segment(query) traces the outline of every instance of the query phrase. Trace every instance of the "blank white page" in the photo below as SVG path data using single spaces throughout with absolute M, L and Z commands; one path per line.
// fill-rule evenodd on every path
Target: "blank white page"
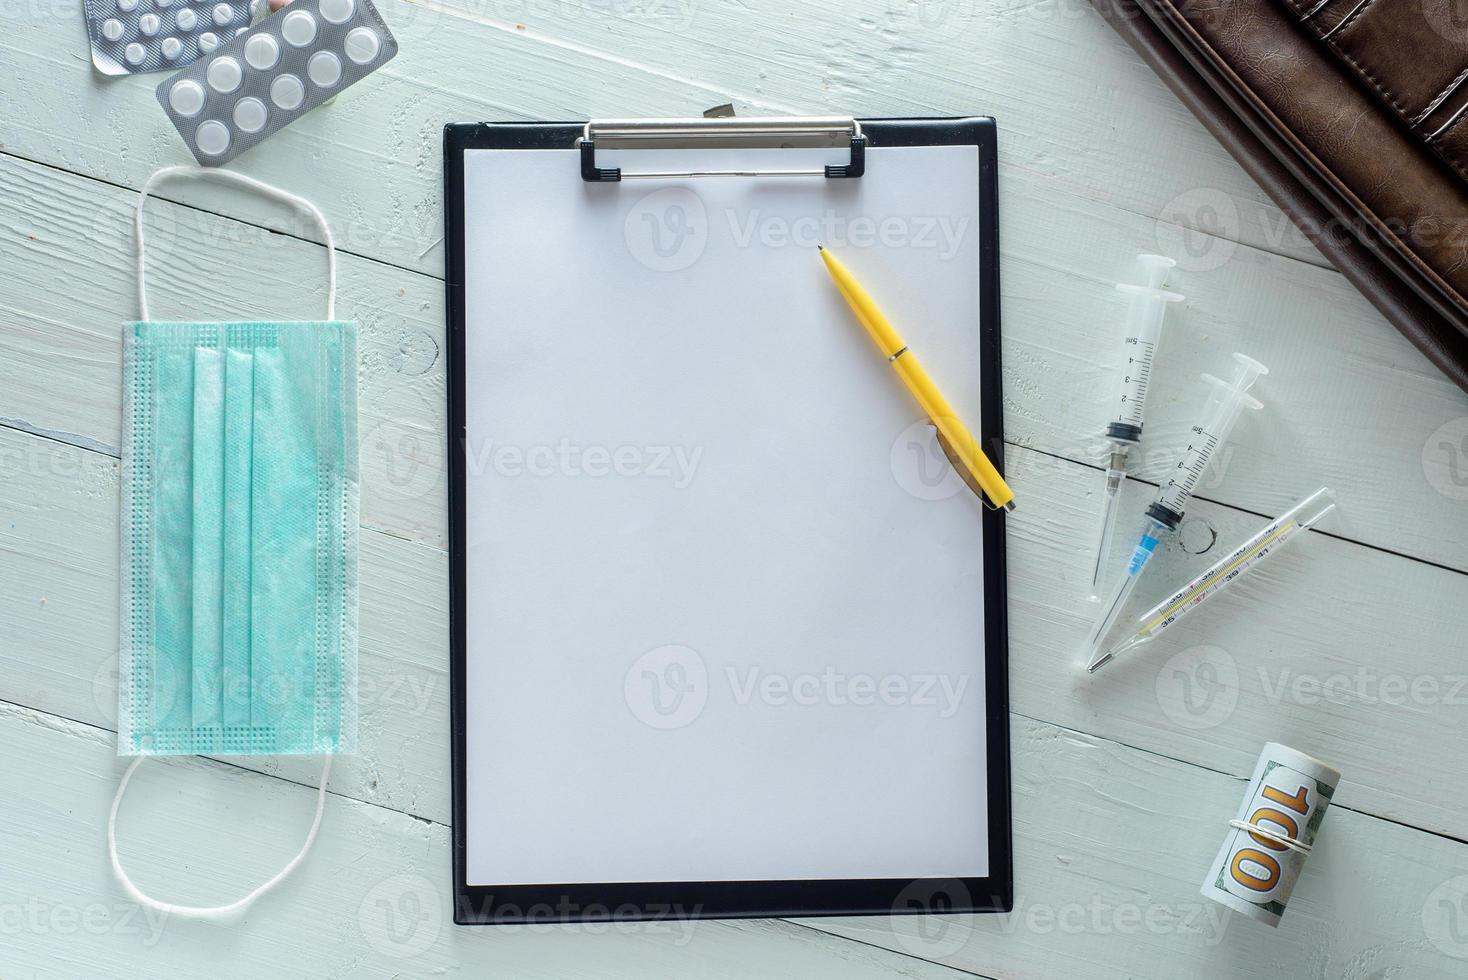
M 852 180 L 764 177 L 583 183 L 575 150 L 470 150 L 465 153 L 466 336 L 467 880 L 470 885 L 988 875 L 981 505 L 950 473 L 913 401 L 840 298 L 814 247 L 823 242 L 863 281 L 975 433 L 980 427 L 978 149 L 956 147 L 870 148 L 866 176 Z M 640 168 L 798 166 L 843 160 L 843 150 L 599 151 L 599 162 Z

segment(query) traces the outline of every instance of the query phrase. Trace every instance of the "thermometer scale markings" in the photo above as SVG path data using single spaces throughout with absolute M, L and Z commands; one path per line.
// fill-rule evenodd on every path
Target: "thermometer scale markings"
M 1302 526 L 1293 520 L 1280 527 L 1253 546 L 1243 546 L 1237 558 L 1216 571 L 1208 573 L 1176 594 L 1154 618 L 1144 624 L 1142 630 L 1147 633 L 1157 632 L 1169 626 L 1184 614 L 1216 593 L 1245 572 L 1249 567 L 1271 554 L 1275 546 L 1286 541 Z

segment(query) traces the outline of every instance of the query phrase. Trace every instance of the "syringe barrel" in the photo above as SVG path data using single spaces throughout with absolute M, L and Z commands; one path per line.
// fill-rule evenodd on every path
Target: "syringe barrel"
M 1129 295 L 1127 319 L 1128 337 L 1137 340 L 1155 343 L 1160 335 L 1167 308 L 1177 294 L 1150 287 L 1121 284 L 1117 288 Z
M 1236 370 L 1233 378 L 1229 383 L 1210 375 L 1203 376 L 1210 386 L 1209 396 L 1204 408 L 1201 425 L 1206 431 L 1214 434 L 1220 444 L 1225 441 L 1243 408 L 1261 409 L 1263 404 L 1246 393 L 1258 377 L 1269 372 L 1265 366 L 1244 355 L 1236 354 Z
M 1225 382 L 1213 375 L 1205 374 L 1201 377 L 1208 386 L 1208 395 L 1198 421 L 1188 433 L 1188 443 L 1171 475 L 1160 486 L 1153 505 L 1165 508 L 1181 517 L 1190 498 L 1207 469 L 1216 450 L 1226 442 L 1239 415 L 1245 407 L 1257 410 L 1264 405 L 1247 393 L 1258 378 L 1269 371 L 1265 365 L 1241 353 L 1234 353 L 1235 371 L 1231 381 Z
M 1151 369 L 1168 306 L 1184 299 L 1182 295 L 1162 288 L 1169 270 L 1176 264 L 1173 259 L 1157 255 L 1139 255 L 1143 284 L 1121 283 L 1116 288 L 1129 296 L 1126 325 L 1114 412 L 1106 434 L 1112 438 L 1136 442 L 1140 434 Z

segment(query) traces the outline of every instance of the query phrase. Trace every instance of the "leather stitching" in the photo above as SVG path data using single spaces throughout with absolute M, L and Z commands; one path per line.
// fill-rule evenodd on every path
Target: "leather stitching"
M 1175 0 L 1132 0 L 1164 38 L 1211 88 L 1210 71 L 1227 83 L 1228 92 L 1214 90 L 1230 109 L 1247 124 L 1246 110 L 1255 113 L 1268 129 L 1269 136 L 1258 136 L 1267 148 L 1274 140 L 1299 156 L 1300 163 L 1367 222 L 1384 247 L 1377 249 L 1365 235 L 1360 240 L 1395 274 L 1407 279 L 1400 271 L 1404 266 L 1427 281 L 1457 310 L 1468 309 L 1468 302 L 1452 282 L 1413 251 L 1396 231 L 1386 225 L 1362 199 L 1288 128 L 1250 85 L 1245 83 L 1209 39 L 1205 39 L 1174 4 Z M 1440 310 L 1429 296 L 1424 298 Z M 1280 155 L 1287 168 L 1290 162 Z M 1303 183 L 1308 179 L 1295 174 Z
M 1457 127 L 1468 120 L 1468 111 L 1460 109 L 1454 120 L 1436 134 L 1438 138 L 1449 134 Z
M 1440 156 L 1448 163 L 1451 168 L 1466 179 L 1468 179 L 1468 165 L 1461 157 L 1457 148 L 1450 147 L 1444 144 L 1443 138 L 1449 135 L 1468 118 L 1468 105 L 1459 110 L 1454 119 L 1436 132 L 1427 137 L 1427 142 L 1435 148 Z
M 1380 83 L 1373 73 L 1354 59 L 1351 54 L 1332 41 L 1329 45 L 1364 78 L 1370 83 L 1375 90 L 1391 104 L 1404 119 L 1409 118 L 1409 111 L 1400 105 L 1394 93 Z
M 1468 77 L 1468 67 L 1429 104 L 1422 113 L 1412 116 L 1400 103 L 1395 93 L 1380 82 L 1372 72 L 1355 59 L 1352 55 L 1333 39 L 1328 39 L 1327 44 L 1381 95 L 1420 135 L 1456 173 L 1468 180 L 1468 163 L 1444 146 L 1441 137 L 1446 136 L 1468 117 L 1468 113 L 1461 110 L 1458 117 L 1436 133 L 1430 134 L 1422 132 L 1418 127 L 1422 120 L 1446 98 Z M 1359 18 L 1376 0 L 1365 0 L 1347 18 L 1321 38 L 1325 39 Z
M 1322 39 L 1327 39 L 1346 28 L 1374 5 L 1375 0 L 1362 0 L 1341 22 L 1322 35 Z
M 1449 97 L 1468 76 L 1468 66 L 1434 98 L 1429 103 L 1425 109 L 1416 117 L 1412 121 L 1414 125 L 1419 124 L 1425 120 L 1445 99 Z

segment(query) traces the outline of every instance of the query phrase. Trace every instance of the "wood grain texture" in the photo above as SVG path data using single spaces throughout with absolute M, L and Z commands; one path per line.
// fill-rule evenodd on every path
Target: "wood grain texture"
M 642 923 L 607 921 L 573 925 L 538 924 L 480 929 L 453 928 L 449 903 L 449 832 L 447 826 L 332 796 L 319 842 L 301 870 L 231 927 L 144 913 L 113 882 L 105 857 L 106 816 L 125 761 L 116 758 L 111 735 L 87 726 L 0 703 L 0 744 L 6 745 L 7 789 L 0 801 L 5 862 L 0 867 L 0 927 L 5 930 L 0 965 L 6 977 L 146 976 L 153 978 L 239 977 L 362 978 L 453 975 L 528 978 L 627 978 L 695 975 L 726 980 L 749 977 L 946 980 L 963 974 L 913 957 L 774 920 L 726 922 L 678 920 Z M 315 793 L 292 783 L 200 759 L 151 761 L 139 770 L 118 820 L 119 854 L 141 889 L 178 902 L 213 903 L 242 895 L 290 859 L 310 821 Z
M 137 315 L 132 224 L 136 194 L 10 158 L 0 157 L 0 182 L 13 190 L 0 203 L 0 221 L 17 232 L 0 240 L 8 281 L 0 290 L 0 421 L 116 455 L 121 437 L 121 323 Z M 339 258 L 337 315 L 359 323 L 359 426 L 363 477 L 362 522 L 440 548 L 447 547 L 444 484 L 446 396 L 443 357 L 443 288 L 440 280 L 343 253 Z M 149 305 L 157 319 L 314 319 L 325 315 L 325 251 L 316 245 L 210 213 L 150 199 L 146 212 Z M 286 214 L 305 228 L 307 217 Z
M 121 765 L 114 759 L 120 322 L 135 315 L 129 218 L 135 190 L 153 169 L 188 157 L 151 95 L 160 75 L 100 81 L 85 62 L 80 7 L 46 5 L 4 18 L 0 43 L 0 633 L 0 975 L 335 975 L 951 977 L 1459 977 L 1468 961 L 1465 845 L 1468 817 L 1462 641 L 1468 621 L 1468 498 L 1454 441 L 1468 435 L 1468 402 L 1348 286 L 1082 1 L 989 4 L 976 0 L 671 0 L 583 4 L 545 0 L 385 0 L 379 5 L 404 46 L 401 58 L 237 162 L 237 168 L 314 199 L 327 213 L 342 249 L 340 313 L 362 323 L 362 753 L 340 761 L 319 853 L 240 930 L 168 922 L 156 937 L 106 874 L 100 826 Z M 1009 525 L 1018 910 L 1004 917 L 701 923 L 690 933 L 613 926 L 469 931 L 447 927 L 448 751 L 439 128 L 446 120 L 690 113 L 732 99 L 741 112 L 992 113 L 1000 120 L 1007 465 L 1022 503 Z M 1086 680 L 1074 661 L 1095 607 L 1082 598 L 1100 478 L 1097 406 L 1110 390 L 1119 310 L 1111 286 L 1139 250 L 1179 256 L 1177 288 L 1190 297 L 1167 327 L 1136 476 L 1160 479 L 1190 425 L 1200 371 L 1222 372 L 1235 349 L 1272 366 L 1257 392 L 1268 408 L 1242 423 L 1174 546 L 1158 559 L 1137 608 L 1322 482 L 1343 504 L 1330 525 L 1123 665 Z M 305 824 L 319 765 L 310 759 L 149 764 L 124 816 L 125 853 L 145 886 L 202 902 L 242 891 L 285 860 Z M 302 217 L 202 183 L 168 188 L 150 207 L 150 279 L 156 316 L 315 316 L 323 301 L 322 252 Z M 1316 753 L 1345 772 L 1338 803 L 1280 931 L 1262 930 L 1200 900 L 1196 890 L 1262 742 L 1273 738 Z M 1126 513 L 1140 512 L 1151 487 L 1131 483 Z M 413 926 L 438 912 L 430 938 Z
M 1434 432 L 1468 413 L 1468 400 L 1377 315 L 1340 275 L 1252 249 L 1235 249 L 1217 269 L 1179 273 L 1177 284 L 1190 298 L 1167 325 L 1149 403 L 1147 438 L 1133 462 L 1135 476 L 1156 480 L 1174 464 L 1201 398 L 1200 372 L 1227 373 L 1233 351 L 1244 351 L 1272 366 L 1256 391 L 1268 408 L 1242 421 L 1199 494 L 1258 513 L 1275 514 L 1321 483 L 1334 487 L 1352 540 L 1468 570 L 1464 494 L 1450 495 L 1447 470 L 1430 460 Z M 19 233 L 0 242 L 0 256 L 15 277 L 0 295 L 0 315 L 17 325 L 0 339 L 0 415 L 83 445 L 117 446 L 121 320 L 135 316 L 129 192 L 1 156 L 0 174 L 21 192 L 0 203 L 0 213 Z M 1112 285 L 1131 274 L 1129 256 L 1157 246 L 1145 219 L 1080 200 L 1059 211 L 1019 180 L 1004 184 L 1003 280 L 1006 435 L 1012 443 L 1093 465 L 1102 459 L 1098 405 L 1112 393 L 1121 307 Z M 346 254 L 341 260 L 340 314 L 362 323 L 363 523 L 439 547 L 446 546 L 443 426 L 444 413 L 443 296 L 438 280 Z M 275 234 L 214 214 L 159 201 L 150 204 L 149 280 L 158 317 L 315 316 L 323 301 L 320 250 L 296 237 Z M 51 397 L 58 385 L 78 393 L 68 400 Z M 56 282 L 77 282 L 81 289 L 57 290 Z
M 1453 762 L 1468 700 L 1468 667 L 1462 664 L 1460 638 L 1468 627 L 1468 576 L 1317 534 L 1126 661 L 1090 679 L 1078 668 L 1079 646 L 1097 608 L 1084 597 L 1089 557 L 1071 544 L 1092 526 L 1084 495 L 1092 470 L 1025 450 L 1014 450 L 1010 467 L 1016 493 L 1029 503 L 1010 519 L 1011 704 L 1023 716 L 1086 731 L 1213 770 L 1246 777 L 1264 741 L 1281 740 L 1327 759 L 1344 773 L 1339 803 L 1434 831 L 1468 838 L 1468 774 Z M 0 512 L 18 515 L 0 530 L 0 607 L 22 641 L 0 650 L 0 698 L 109 728 L 115 723 L 116 562 L 116 461 L 87 450 L 0 428 Z M 449 820 L 446 561 L 443 553 L 372 530 L 362 536 L 362 749 L 337 772 L 338 792 L 445 822 Z M 1211 560 L 1262 522 L 1257 516 L 1201 503 L 1177 540 L 1161 553 L 1131 608 L 1138 613 Z M 1403 744 L 1427 754 L 1431 782 L 1402 782 Z M 300 760 L 269 760 L 265 767 L 304 780 L 313 766 Z M 1126 504 L 1138 512 L 1145 506 L 1141 486 L 1131 486 Z
M 976 0 L 861 0 L 843 5 L 811 0 L 652 0 L 578 3 L 556 0 L 385 0 L 380 9 L 402 44 L 398 59 L 336 99 L 330 112 L 314 113 L 271 140 L 271 150 L 242 157 L 237 168 L 312 197 L 343 230 L 348 248 L 428 273 L 441 266 L 437 134 L 445 121 L 517 118 L 573 119 L 596 115 L 686 115 L 731 99 L 745 112 L 851 112 L 868 115 L 995 114 L 1007 130 L 1002 159 L 1010 173 L 1033 175 L 1052 193 L 1084 195 L 1145 216 L 1190 224 L 1323 265 L 1311 246 L 1081 0 L 989 4 Z M 0 53 L 14 82 L 2 92 L 6 151 L 135 188 L 157 166 L 191 159 L 152 97 L 157 75 L 98 80 L 75 44 L 84 33 L 79 9 L 48 4 L 42 16 L 19 19 L 0 41 Z M 246 195 L 179 188 L 176 199 L 204 202 L 277 228 L 278 217 Z M 1211 210 L 1179 197 L 1180 189 L 1217 191 L 1229 202 Z M 1152 138 L 1157 126 L 1177 135 L 1162 144 Z
M 920 934 L 918 923 L 892 917 L 811 922 L 819 928 L 994 976 L 1019 978 L 1094 977 L 1109 980 L 1173 977 L 1278 980 L 1285 977 L 1364 978 L 1450 978 L 1464 974 L 1445 925 L 1454 912 L 1439 903 L 1467 886 L 1465 844 L 1433 837 L 1336 807 L 1327 814 L 1317 843 L 1277 931 L 1215 910 L 1198 890 L 1247 783 L 1066 730 L 1018 721 L 1012 727 L 1015 763 L 1016 907 L 1011 915 L 930 919 Z
M 1432 899 L 1462 868 L 1468 847 L 1334 807 L 1280 931 L 1265 930 L 1198 896 L 1198 884 L 1242 790 L 1242 781 L 1050 726 L 1017 720 L 1014 729 L 1017 874 L 1023 883 L 1013 915 L 802 921 L 809 929 L 776 921 L 616 923 L 466 929 L 448 926 L 448 828 L 333 795 L 318 849 L 293 880 L 259 904 L 234 928 L 145 916 L 120 893 L 99 856 L 107 808 L 122 766 L 105 731 L 0 703 L 0 741 L 10 749 L 16 789 L 0 800 L 0 840 L 13 858 L 0 868 L 9 933 L 5 968 L 46 977 L 66 963 L 108 975 L 251 977 L 283 969 L 292 976 L 426 976 L 446 972 L 534 977 L 934 977 L 958 975 L 935 962 L 980 975 L 1011 978 L 1184 976 L 1232 978 L 1411 976 L 1416 980 L 1459 977 L 1462 964 L 1438 946 L 1446 935 Z M 119 821 L 120 853 L 142 888 L 200 903 L 243 892 L 287 858 L 309 816 L 312 797 L 306 788 L 206 760 L 155 761 L 142 768 Z

